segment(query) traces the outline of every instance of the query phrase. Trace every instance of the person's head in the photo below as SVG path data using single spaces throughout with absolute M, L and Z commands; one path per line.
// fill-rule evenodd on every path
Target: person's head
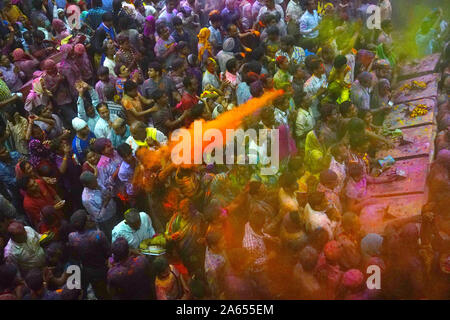
M 228 35 L 233 38 L 236 38 L 238 36 L 239 32 L 237 26 L 234 24 L 229 24 L 227 28 Z
M 58 72 L 58 70 L 55 62 L 51 59 L 48 59 L 43 62 L 43 69 L 47 74 L 52 75 L 56 75 Z
M 308 272 L 313 270 L 317 263 L 318 257 L 319 256 L 317 250 L 310 246 L 306 246 L 300 251 L 299 256 L 299 261 L 301 264 L 304 270 Z
M 130 42 L 128 36 L 124 34 L 120 34 L 117 38 L 117 41 L 121 50 L 125 51 L 129 51 L 131 48 Z
M 322 49 L 321 56 L 325 63 L 329 64 L 333 63 L 335 56 L 335 52 L 332 46 L 327 44 L 326 44 L 322 46 Z
M 369 72 L 365 71 L 358 75 L 358 80 L 361 85 L 362 86 L 366 88 L 370 88 L 372 85 L 372 76 Z
M 99 162 L 101 155 L 90 149 L 89 149 L 86 154 L 86 161 L 90 163 L 91 165 L 96 166 Z
M 24 177 L 23 177 L 17 181 L 17 185 L 20 191 L 21 190 L 22 190 L 30 194 L 38 193 L 40 190 L 39 186 L 35 179 L 31 177 L 26 176 Z
M 343 71 L 347 66 L 347 58 L 344 56 L 346 55 L 338 55 L 334 60 L 333 67 L 338 71 Z
M 117 262 L 125 260 L 129 255 L 129 245 L 127 241 L 124 237 L 118 237 L 112 244 L 111 246 L 111 250 L 114 261 Z
M 298 190 L 299 185 L 298 187 L 297 179 L 294 174 L 284 173 L 280 176 L 279 182 L 284 191 L 291 193 L 293 193 Z
M 126 210 L 124 214 L 125 223 L 132 229 L 136 231 L 140 229 L 141 225 L 141 222 L 140 213 L 137 209 L 133 208 Z
M 208 71 L 210 73 L 214 74 L 216 70 L 217 64 L 215 60 L 211 58 L 208 58 L 208 59 L 206 63 L 206 68 Z
M 226 63 L 226 70 L 231 73 L 234 74 L 236 74 L 237 70 L 237 60 L 234 58 L 230 58 Z
M 33 111 L 37 116 L 44 118 L 51 119 L 52 117 L 52 107 L 49 103 L 49 105 L 43 105 L 41 104 L 34 108 Z
M 313 192 L 308 195 L 308 202 L 313 210 L 320 211 L 322 211 L 326 209 L 327 204 L 327 200 L 324 193 L 322 192 Z
M 164 91 L 160 89 L 156 89 L 151 95 L 151 97 L 159 106 L 163 107 L 167 105 L 169 100 L 167 95 Z
M 391 88 L 390 81 L 386 79 L 380 79 L 377 86 L 378 88 L 378 93 L 381 97 L 385 97 L 390 95 L 389 94 L 391 93 Z
M 13 221 L 9 224 L 8 228 L 8 232 L 12 240 L 17 243 L 25 243 L 27 240 L 27 233 L 22 222 L 17 221 Z
M 315 75 L 318 77 L 320 77 L 325 73 L 325 69 L 323 64 L 321 60 L 319 59 L 312 61 L 310 66 L 313 73 Z
M 287 71 L 289 68 L 289 62 L 287 57 L 281 55 L 277 57 L 276 61 L 277 67 L 281 69 L 282 70 Z
M 122 144 L 118 146 L 117 151 L 124 161 L 129 164 L 133 164 L 135 162 L 135 158 L 133 155 L 132 149 L 131 149 L 130 145 L 126 143 L 122 143 Z
M 373 116 L 371 111 L 369 110 L 359 110 L 358 115 L 358 117 L 364 121 L 367 125 L 369 125 L 371 124 L 373 120 Z
M 354 104 L 349 100 L 342 102 L 339 106 L 339 110 L 343 118 L 353 118 L 357 116 L 358 110 Z
M 65 151 L 65 150 L 68 146 L 69 150 L 69 152 L 72 150 L 71 145 L 66 139 L 62 139 L 58 137 L 58 138 L 53 139 L 50 144 L 50 149 L 57 154 L 62 155 L 64 155 Z
M 130 75 L 131 72 L 130 71 L 126 65 L 122 64 L 117 64 L 114 69 L 115 72 L 119 77 L 127 79 Z
M 315 229 L 314 230 L 309 236 L 311 246 L 315 248 L 316 250 L 321 251 L 326 243 L 329 241 L 329 235 L 325 228 L 320 227 Z
M 166 3 L 166 9 L 168 13 L 172 13 L 173 10 L 178 6 L 179 0 L 167 0 Z
M 273 42 L 278 42 L 280 33 L 279 30 L 279 28 L 275 25 L 271 26 L 267 29 L 267 35 L 269 40 Z
M 109 121 L 110 119 L 110 112 L 107 104 L 102 102 L 96 106 L 96 109 L 100 117 L 106 121 Z
M 111 28 L 113 25 L 113 16 L 111 12 L 105 12 L 102 16 L 102 22 L 109 28 Z
M 89 132 L 90 132 L 89 128 L 87 124 L 84 120 L 77 117 L 72 120 L 72 126 L 79 136 L 84 137 L 88 136 Z
M 33 176 L 34 172 L 34 168 L 33 167 L 29 161 L 21 161 L 19 165 L 20 168 L 23 174 L 23 175 L 28 176 Z
M 97 138 L 94 143 L 92 147 L 94 151 L 100 154 L 108 157 L 112 157 L 114 154 L 114 149 L 110 140 L 106 138 Z
M 263 123 L 265 125 L 268 127 L 272 127 L 274 125 L 275 121 L 274 109 L 270 107 L 265 107 L 261 112 L 260 116 Z
M 332 170 L 330 169 L 329 169 L 322 171 L 320 174 L 320 180 L 321 184 L 330 189 L 334 189 L 338 184 L 338 177 L 336 173 Z
M 174 28 L 178 33 L 182 33 L 183 31 L 183 23 L 180 17 L 176 16 L 172 19 L 172 23 Z
M 107 67 L 103 66 L 102 66 L 98 69 L 97 73 L 99 80 L 101 80 L 103 82 L 108 82 L 109 80 L 109 69 Z
M 288 52 L 293 49 L 295 42 L 295 41 L 294 37 L 290 35 L 286 35 L 281 38 L 280 45 L 280 49 L 285 52 Z
M 168 39 L 170 35 L 170 31 L 168 27 L 164 24 L 158 24 L 156 28 L 157 33 L 163 40 L 167 40 Z
M 92 172 L 88 171 L 84 171 L 80 176 L 80 181 L 83 186 L 90 189 L 96 189 L 99 187 L 98 182 L 96 177 Z
M 0 66 L 7 67 L 9 67 L 11 65 L 11 61 L 9 59 L 7 55 L 3 54 L 2 56 L 1 54 L 0 62 Z
M 124 84 L 124 93 L 129 96 L 129 97 L 134 98 L 138 96 L 137 84 L 133 81 L 131 80 L 127 80 Z
M 86 49 L 84 45 L 80 43 L 76 44 L 74 47 L 73 53 L 74 51 L 74 57 L 81 57 L 85 55 L 86 53 Z
M 357 162 L 350 162 L 348 166 L 348 175 L 354 180 L 358 182 L 359 181 L 363 178 L 364 173 L 363 168 L 361 164 Z
M 119 136 L 123 136 L 127 131 L 127 124 L 125 120 L 121 118 L 117 118 L 113 121 L 112 126 L 113 131 L 114 129 L 115 134 Z
M 223 237 L 221 233 L 216 231 L 212 231 L 214 232 L 209 232 L 206 236 L 206 243 L 209 248 L 216 249 L 220 249 L 222 242 Z
M 4 143 L 0 143 L 0 161 L 7 161 L 11 159 L 9 151 L 7 150 L 5 145 Z
M 314 13 L 312 12 L 316 9 L 316 5 L 315 0 L 307 0 L 306 3 L 306 8 L 309 13 Z
M 166 278 L 170 273 L 169 263 L 165 257 L 160 256 L 154 259 L 153 265 L 155 272 L 160 278 Z
M 105 52 L 107 57 L 111 59 L 113 59 L 116 52 L 116 46 L 115 48 L 114 44 L 108 43 L 106 46 L 106 52 Z M 114 71 L 117 75 L 116 69 L 114 69 Z
M 250 84 L 250 92 L 253 98 L 254 97 L 260 97 L 262 96 L 264 92 L 264 88 L 261 81 L 255 81 Z
M 71 215 L 70 219 L 70 223 L 73 228 L 77 231 L 80 232 L 84 230 L 85 228 L 88 217 L 87 212 L 84 210 L 81 209 L 76 211 Z
M 222 18 L 219 12 L 217 11 L 215 12 L 211 12 L 209 16 L 209 18 L 210 22 L 213 27 L 213 28 L 217 29 L 221 27 L 222 23 Z
M 31 269 L 27 274 L 24 280 L 27 287 L 32 291 L 36 293 L 37 293 L 41 292 L 44 288 L 44 283 L 43 274 L 41 270 L 39 269 Z
M 161 64 L 155 61 L 149 64 L 148 71 L 148 75 L 150 79 L 154 79 L 162 76 L 162 68 Z
M 105 85 L 103 89 L 103 93 L 107 101 L 113 101 L 116 94 L 116 90 L 114 85 L 109 83 Z
M 325 122 L 330 124 L 335 122 L 337 120 L 336 115 L 337 106 L 333 104 L 327 103 L 323 103 L 322 105 L 321 103 L 320 109 L 321 119 Z

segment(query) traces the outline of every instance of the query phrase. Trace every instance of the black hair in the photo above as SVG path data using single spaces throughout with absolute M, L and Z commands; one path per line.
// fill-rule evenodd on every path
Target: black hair
M 125 143 L 121 143 L 117 148 L 117 151 L 119 155 L 123 158 L 128 155 L 132 152 L 132 150 L 129 144 Z
M 113 14 L 110 12 L 105 12 L 102 16 L 102 21 L 105 22 L 112 22 L 113 20 Z
M 280 33 L 278 27 L 276 26 L 270 26 L 267 30 L 267 35 L 269 36 L 273 35 L 274 36 L 279 36 Z
M 218 13 L 216 13 L 211 15 L 210 14 L 209 19 L 211 23 L 222 21 L 222 18 L 220 14 Z
M 349 100 L 342 102 L 339 106 L 339 110 L 341 114 L 341 115 L 345 117 L 349 112 L 350 108 L 352 104 L 353 103 Z
M 281 187 L 285 188 L 286 187 L 292 186 L 297 180 L 297 179 L 294 175 L 286 173 L 283 173 L 280 177 L 279 182 Z
M 183 79 L 183 86 L 186 88 L 190 87 L 192 83 L 193 79 L 194 81 L 197 80 L 193 77 L 187 76 Z
M 109 75 L 109 70 L 108 68 L 104 66 L 100 66 L 97 72 L 98 76 L 104 76 Z
M 293 46 L 295 44 L 295 40 L 293 36 L 289 35 L 288 35 L 281 37 L 281 43 L 285 44 L 289 46 Z
M 39 269 L 31 269 L 27 274 L 25 278 L 25 282 L 28 288 L 33 291 L 37 291 L 43 288 L 44 281 L 42 271 Z
M 116 91 L 115 87 L 111 84 L 106 84 L 103 89 L 103 93 L 106 99 L 109 100 L 113 100 L 116 93 Z
M 237 60 L 234 58 L 229 59 L 226 63 L 226 68 L 229 73 L 231 71 L 237 67 Z
M 17 188 L 20 190 L 26 191 L 27 190 L 27 186 L 29 182 L 32 178 L 28 176 L 23 176 L 23 177 L 17 180 Z
M 154 259 L 153 266 L 156 273 L 157 274 L 159 274 L 165 271 L 169 266 L 169 264 L 166 258 L 161 256 L 160 256 Z
M 161 74 L 162 70 L 162 67 L 160 63 L 156 61 L 151 62 L 148 66 L 148 69 L 153 69 L 160 74 Z
M 38 107 L 33 108 L 33 112 L 37 115 L 39 116 L 46 107 L 46 105 L 41 104 L 37 106 Z
M 181 25 L 183 24 L 182 19 L 177 16 L 175 16 L 172 20 L 173 27 L 174 26 Z
M 200 100 L 199 103 L 198 103 L 191 108 L 191 117 L 195 119 L 196 118 L 200 117 L 202 114 L 204 109 L 204 105 Z
M 320 106 L 320 112 L 322 120 L 324 120 L 328 117 L 332 115 L 334 110 L 336 107 L 335 105 L 327 103 L 325 103 Z
M 104 106 L 109 109 L 107 104 L 103 102 L 101 102 L 97 104 L 95 108 L 96 108 L 98 114 L 99 111 L 99 108 L 103 106 Z
M 338 55 L 334 60 L 333 66 L 337 69 L 338 69 L 347 64 L 347 58 L 343 55 Z
M 92 8 L 102 7 L 103 5 L 102 0 L 92 0 Z
M 133 90 L 137 89 L 137 85 L 134 81 L 130 80 L 127 80 L 124 84 L 124 92 L 127 93 L 128 93 Z

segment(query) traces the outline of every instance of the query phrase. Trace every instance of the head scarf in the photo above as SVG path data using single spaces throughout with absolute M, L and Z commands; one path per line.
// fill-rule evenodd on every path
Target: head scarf
M 47 74 L 52 75 L 56 74 L 56 63 L 51 59 L 46 59 L 43 63 L 43 69 Z
M 60 61 L 65 62 L 67 60 L 69 55 L 73 49 L 73 46 L 70 44 L 64 44 L 60 46 L 60 51 L 62 54 L 62 60 Z
M 233 49 L 235 45 L 235 41 L 234 39 L 230 37 L 225 40 L 223 44 L 223 51 L 228 52 L 232 52 Z
M 66 28 L 64 22 L 62 20 L 58 19 L 53 19 L 52 24 L 53 29 L 59 34 L 63 32 Z
M 148 38 L 149 37 L 155 33 L 156 29 L 155 30 L 156 21 L 155 17 L 150 15 L 146 17 L 144 26 L 143 35 Z
M 28 60 L 23 49 L 19 48 L 16 48 L 12 53 L 13 59 L 15 62 L 19 61 Z
M 364 280 L 364 276 L 362 272 L 360 270 L 356 269 L 351 269 L 344 273 L 342 280 L 342 284 L 346 287 L 351 289 L 355 289 L 359 288 L 362 284 Z
M 83 119 L 76 117 L 72 120 L 72 125 L 74 129 L 74 130 L 79 131 L 86 127 L 87 125 L 87 124 Z
M 79 43 L 77 44 L 76 44 L 74 48 L 74 52 L 78 55 L 84 55 L 85 52 L 86 54 L 86 50 L 83 44 Z
M 50 150 L 45 147 L 42 143 L 42 142 L 36 139 L 32 139 L 29 143 L 30 160 L 29 161 L 33 166 L 33 167 L 37 168 L 43 159 L 44 160 L 48 160 L 53 158 L 53 155 Z
M 383 242 L 383 237 L 378 234 L 374 233 L 369 233 L 362 239 L 360 245 L 362 253 L 367 255 L 370 256 L 377 256 L 381 254 L 381 250 Z
M 199 47 L 198 60 L 202 61 L 205 50 L 209 52 L 210 56 L 213 56 L 212 51 L 212 47 L 209 41 L 210 33 L 211 33 L 209 29 L 207 28 L 202 28 L 199 33 L 197 37 L 198 37 L 198 43 Z

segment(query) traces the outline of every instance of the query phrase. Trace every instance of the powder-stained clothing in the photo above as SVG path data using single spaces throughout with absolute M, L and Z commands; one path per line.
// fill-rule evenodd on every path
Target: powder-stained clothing
M 138 248 L 141 242 L 146 239 L 152 238 L 155 234 L 150 217 L 144 212 L 140 212 L 140 216 L 141 222 L 140 228 L 137 230 L 132 229 L 124 220 L 114 227 L 112 231 L 112 243 L 119 237 L 124 237 L 127 241 L 130 247 L 135 249 Z

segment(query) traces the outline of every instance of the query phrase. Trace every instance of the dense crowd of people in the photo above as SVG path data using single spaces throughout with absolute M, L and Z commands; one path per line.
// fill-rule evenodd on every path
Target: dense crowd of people
M 0 299 L 159 299 L 450 299 L 449 197 L 450 193 L 449 104 L 450 77 L 443 77 L 439 105 L 439 132 L 436 143 L 436 159 L 429 174 L 430 198 L 419 217 L 396 220 L 379 232 L 371 219 L 384 209 L 368 193 L 368 184 L 390 183 L 403 177 L 394 171 L 383 172 L 375 153 L 383 148 L 393 148 L 395 133 L 383 121 L 392 110 L 391 87 L 396 84 L 399 66 L 406 57 L 393 28 L 391 1 L 225 0 L 4 0 L 1 6 L 0 42 Z M 263 162 L 259 156 L 256 164 L 176 166 L 168 158 L 146 159 L 170 142 L 171 132 L 199 120 L 210 121 L 248 101 L 280 89 L 284 93 L 241 122 L 242 129 L 280 129 L 280 169 L 275 175 L 261 175 Z M 444 67 L 449 57 L 449 34 L 444 12 L 440 8 L 425 16 L 414 40 L 420 55 L 443 52 Z M 380 6 L 381 28 L 367 29 L 368 5 Z M 366 286 L 368 266 L 378 266 L 382 283 L 376 288 Z M 72 266 L 78 266 L 81 273 L 81 288 L 69 284 Z M 245 148 L 263 148 L 250 138 Z

